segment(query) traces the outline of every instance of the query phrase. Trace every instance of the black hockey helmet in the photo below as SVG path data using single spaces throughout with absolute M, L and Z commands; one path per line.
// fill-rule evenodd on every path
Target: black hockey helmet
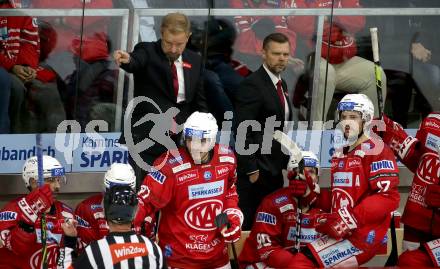
M 126 185 L 116 185 L 106 190 L 104 197 L 104 204 L 105 216 L 107 221 L 111 221 L 120 224 L 131 223 L 134 218 L 136 212 L 136 208 L 138 203 L 137 199 L 137 195 L 130 186 Z

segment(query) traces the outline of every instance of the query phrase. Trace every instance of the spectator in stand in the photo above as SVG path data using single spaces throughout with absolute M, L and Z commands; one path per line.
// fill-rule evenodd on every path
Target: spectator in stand
M 0 98 L 0 134 L 8 134 L 10 131 L 9 105 L 9 102 L 11 90 L 11 78 L 7 71 L 2 67 L 0 67 L 0 79 L 1 91 L 0 96 L 1 94 L 2 98 Z
M 378 114 L 377 94 L 373 62 L 357 56 L 357 47 L 354 34 L 362 29 L 365 23 L 365 16 L 334 16 L 332 26 L 330 23 L 330 18 L 326 18 L 324 28 L 320 67 L 319 84 L 316 95 L 317 99 L 313 101 L 318 103 L 317 109 L 311 112 L 311 118 L 315 121 L 326 120 L 328 112 L 335 90 L 348 93 L 364 93 L 374 102 L 376 117 Z M 311 46 L 314 46 L 314 41 L 316 37 L 316 18 L 311 16 L 290 16 L 288 20 L 289 29 L 295 32 L 302 37 L 308 39 Z M 294 6 L 298 8 L 331 8 L 333 1 L 335 8 L 360 8 L 359 0 L 313 0 L 309 1 L 301 0 L 296 0 Z M 382 94 L 385 101 L 386 95 L 386 77 L 382 70 L 382 83 L 383 87 Z M 326 67 L 328 63 L 328 74 L 326 78 Z M 323 93 L 326 86 L 326 94 Z
M 1 35 L 0 44 L 0 66 L 8 71 L 11 77 L 10 99 L 7 94 L 2 95 L 4 102 L 9 101 L 10 128 L 13 133 L 38 131 L 39 132 L 54 132 L 59 122 L 65 119 L 65 115 L 55 83 L 51 82 L 52 78 L 50 72 L 39 66 L 39 47 L 38 28 L 35 20 L 27 16 L 12 16 L 8 17 L 1 17 L 0 26 Z M 44 123 L 37 126 L 26 125 L 35 121 L 29 119 L 29 113 L 27 104 L 34 106 L 37 112 L 41 112 L 39 118 L 44 119 Z M 21 8 L 20 2 L 10 0 L 0 2 L 0 8 L 4 9 L 15 8 Z
M 93 118 L 93 112 L 98 112 L 98 119 L 104 119 L 110 124 L 114 122 L 115 105 L 113 104 L 113 93 L 116 81 L 116 70 L 110 67 L 111 63 L 109 59 L 109 45 L 108 28 L 111 22 L 109 17 L 87 16 L 83 19 L 79 17 L 45 17 L 41 18 L 54 28 L 58 37 L 42 44 L 42 49 L 47 51 L 46 47 L 52 47 L 53 49 L 45 61 L 60 78 L 58 85 L 63 95 L 68 117 L 78 120 L 83 127 Z M 34 0 L 31 6 L 35 8 L 83 8 L 83 1 L 66 1 Z M 85 2 L 85 9 L 104 9 L 113 7 L 112 0 L 94 0 Z M 109 105 L 111 113 L 103 113 Z

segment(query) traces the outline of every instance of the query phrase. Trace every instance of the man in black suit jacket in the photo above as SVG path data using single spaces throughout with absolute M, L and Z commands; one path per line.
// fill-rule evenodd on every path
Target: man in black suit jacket
M 202 58 L 197 54 L 185 48 L 191 34 L 190 29 L 190 20 L 182 13 L 170 13 L 163 18 L 161 26 L 161 39 L 156 42 L 141 42 L 136 45 L 133 52 L 129 53 L 119 50 L 115 51 L 114 56 L 116 63 L 127 72 L 134 74 L 134 98 L 144 96 L 149 98 L 154 102 L 142 102 L 135 106 L 130 119 L 125 114 L 124 121 L 131 121 L 124 124 L 124 130 L 121 137 L 122 143 L 126 141 L 130 155 L 129 161 L 136 171 L 138 184 L 142 182 L 149 167 L 157 157 L 169 149 L 169 143 L 162 143 L 170 141 L 177 146 L 178 140 L 176 126 L 184 123 L 191 113 L 195 111 L 208 111 L 201 77 L 202 67 Z M 154 131 L 158 124 L 170 131 L 171 140 L 164 133 L 160 136 Z M 151 113 L 155 114 L 167 112 L 171 108 L 177 108 L 180 112 L 176 115 L 172 113 L 171 118 L 164 115 L 154 117 Z M 148 139 L 141 152 L 134 146 L 146 138 Z M 139 125 L 135 124 L 143 118 L 148 120 Z M 131 138 L 128 131 L 126 126 L 131 126 Z
M 292 121 L 292 107 L 287 96 L 287 84 L 280 78 L 280 73 L 286 69 L 290 53 L 290 46 L 288 38 L 284 34 L 278 33 L 269 34 L 264 40 L 262 54 L 264 63 L 260 68 L 241 83 L 235 97 L 235 114 L 237 127 L 236 134 L 236 148 L 238 164 L 238 181 L 239 205 L 244 214 L 245 218 L 243 225 L 244 230 L 252 228 L 251 227 L 256 210 L 264 196 L 283 186 L 282 170 L 287 167 L 288 156 L 281 151 L 281 145 L 272 139 L 273 130 L 265 131 L 266 121 L 272 117 L 280 124 L 275 124 L 275 130 L 283 130 L 286 121 Z M 258 122 L 261 126 L 260 131 L 253 131 L 243 123 L 249 119 Z M 243 149 L 248 149 L 249 144 L 255 144 L 259 146 L 257 151 L 251 155 L 243 153 Z M 269 153 L 262 151 L 263 135 L 267 137 L 271 145 Z

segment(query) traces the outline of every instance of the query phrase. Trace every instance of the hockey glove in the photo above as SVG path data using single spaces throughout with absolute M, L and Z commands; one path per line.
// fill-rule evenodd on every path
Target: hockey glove
M 33 225 L 41 214 L 49 210 L 54 201 L 53 195 L 49 185 L 47 184 L 37 189 L 36 189 L 29 194 L 18 201 L 18 206 L 23 213 L 21 216 L 23 221 L 29 225 Z
M 227 217 L 227 221 L 220 229 L 221 233 L 224 238 L 225 243 L 233 243 L 239 240 L 241 235 L 241 227 L 243 219 L 243 215 L 241 211 L 238 209 L 233 208 L 229 208 L 224 211 L 225 214 L 226 212 Z
M 305 172 L 305 181 L 307 184 L 307 188 L 306 192 L 303 196 L 304 199 L 302 201 L 303 205 L 311 205 L 317 200 L 318 196 L 320 193 L 320 186 L 316 183 L 315 183 L 313 179 L 308 172 Z
M 383 115 L 383 120 L 385 124 L 385 131 L 379 132 L 374 127 L 373 130 L 381 136 L 384 143 L 388 145 L 393 151 L 397 155 L 402 159 L 403 159 L 407 156 L 412 144 L 418 141 L 417 139 L 413 137 L 408 135 L 400 124 L 393 121 L 387 117 L 388 116 Z
M 425 202 L 429 207 L 434 208 L 440 208 L 440 185 L 432 184 L 428 184 L 430 185 L 427 185 L 425 197 Z
M 289 183 L 289 185 L 288 187 L 294 197 L 301 197 L 304 195 L 305 195 L 307 189 L 307 185 L 306 181 L 298 179 L 296 179 L 296 175 L 291 175 L 296 172 L 292 171 L 290 171 L 288 175 Z M 289 176 L 292 176 L 292 178 L 290 177 Z
M 357 229 L 357 221 L 352 212 L 352 210 L 347 207 L 341 207 L 337 212 L 328 214 L 323 214 L 317 217 L 317 222 L 319 223 L 316 228 L 316 231 L 320 233 L 325 234 L 337 240 L 345 238 L 351 234 L 352 230 Z
M 133 221 L 133 230 L 138 234 L 144 235 L 153 240 L 155 239 L 155 213 L 149 214 L 148 213 L 143 202 L 139 199 L 138 198 L 139 203 L 137 212 Z

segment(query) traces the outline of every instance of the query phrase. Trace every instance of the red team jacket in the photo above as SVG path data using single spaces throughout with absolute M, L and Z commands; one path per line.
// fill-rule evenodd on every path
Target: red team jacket
M 42 260 L 42 247 L 39 235 L 41 231 L 40 219 L 37 220 L 34 232 L 30 233 L 24 231 L 19 227 L 19 223 L 22 219 L 23 214 L 17 203 L 22 198 L 19 198 L 8 203 L 0 212 L 0 230 L 1 240 L 5 246 L 0 247 L 0 268 L 7 268 L 40 269 Z M 73 213 L 71 208 L 59 201 L 55 201 L 50 213 L 46 214 L 47 232 L 47 248 L 48 252 L 47 256 L 48 266 L 49 269 L 56 269 L 58 263 L 64 256 L 59 252 L 63 250 L 63 231 L 60 224 L 67 218 L 73 219 Z
M 286 252 L 294 250 L 296 240 L 297 200 L 293 197 L 290 189 L 287 187 L 279 190 L 265 197 L 257 210 L 256 217 L 252 230 L 246 241 L 239 258 L 240 262 L 240 267 L 243 268 L 247 265 L 262 262 L 267 266 L 275 268 L 279 268 L 280 261 L 291 254 Z M 311 209 L 306 213 L 302 213 L 300 241 L 302 247 L 320 237 L 320 234 L 316 232 L 315 227 L 316 222 L 315 217 L 323 212 L 319 209 Z
M 38 27 L 35 19 L 27 16 L 0 16 L 0 66 L 5 68 L 6 70 L 10 70 L 15 64 L 26 65 L 35 68 L 38 66 L 39 56 L 39 44 Z M 0 4 L 0 9 L 4 9 L 20 7 L 13 3 L 8 3 Z
M 382 246 L 386 241 L 386 234 L 390 223 L 391 213 L 398 207 L 400 196 L 397 189 L 399 182 L 397 164 L 392 150 L 380 140 L 374 140 L 369 139 L 348 153 L 336 152 L 332 158 L 331 165 L 331 193 L 332 212 L 335 212 L 344 206 L 352 208 L 358 222 L 358 228 L 353 231 L 351 236 L 347 238 L 352 245 L 359 250 L 364 251 L 362 255 L 357 257 L 358 263 L 361 264 L 367 261 L 376 254 L 376 250 Z M 343 260 L 349 251 L 338 249 L 325 260 L 320 260 L 312 249 L 312 252 L 321 265 L 331 264 Z
M 80 240 L 80 247 L 82 248 L 88 245 L 92 242 L 101 239 L 109 233 L 109 229 L 105 218 L 103 204 L 102 205 L 103 198 L 103 194 L 101 193 L 90 197 L 78 204 L 75 210 L 75 216 L 78 223 L 77 229 L 78 233 L 78 237 Z
M 180 157 L 168 158 L 166 152 L 156 160 L 154 165 L 156 166 L 165 160 L 165 165 L 161 168 L 148 174 L 144 181 L 138 196 L 143 203 L 149 215 L 155 210 L 161 210 L 158 234 L 159 242 L 167 261 L 167 265 L 173 267 L 194 269 L 205 268 L 214 268 L 222 266 L 229 262 L 226 245 L 221 234 L 214 223 L 215 217 L 227 209 L 238 209 L 238 197 L 236 191 L 236 161 L 233 151 L 224 146 L 216 145 L 213 150 L 213 156 L 209 163 L 202 165 L 195 165 L 184 147 L 178 150 Z
M 354 34 L 359 31 L 362 30 L 365 24 L 365 16 L 333 16 L 333 25 L 331 26 L 328 18 L 324 25 L 323 40 L 321 53 L 321 57 L 327 58 L 328 49 L 330 49 L 329 63 L 334 64 L 339 64 L 355 56 L 357 52 L 356 42 L 354 38 Z M 316 16 L 288 16 L 288 22 L 289 28 L 298 34 L 306 37 L 310 42 L 311 47 L 314 47 L 313 39 L 316 34 Z M 298 8 L 331 8 L 332 0 L 296 0 L 294 6 Z M 335 0 L 334 8 L 360 8 L 359 0 Z M 332 30 L 330 41 L 330 46 L 328 46 L 328 42 L 330 34 L 330 27 Z
M 436 146 L 440 144 L 440 113 L 431 113 L 422 122 L 416 136 L 419 142 L 409 144 L 410 140 L 405 140 L 404 145 L 404 152 L 402 157 L 402 161 L 414 174 L 412 185 L 404 211 L 402 218 L 402 222 L 406 225 L 432 235 L 433 239 L 440 237 L 440 214 L 437 209 L 428 208 L 425 202 L 425 195 L 427 184 L 439 184 L 440 168 L 440 162 L 437 151 Z

